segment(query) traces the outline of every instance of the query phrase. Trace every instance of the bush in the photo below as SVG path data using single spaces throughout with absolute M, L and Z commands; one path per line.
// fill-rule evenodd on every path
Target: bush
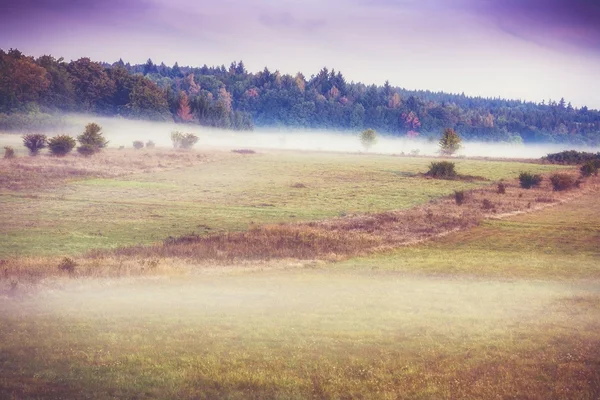
M 543 179 L 542 176 L 539 175 L 526 172 L 522 172 L 519 176 L 520 186 L 525 189 L 529 189 L 533 187 L 538 186 L 540 185 Z
M 154 142 L 150 140 L 151 141 L 147 141 L 145 146 L 147 147 L 145 148 L 152 149 L 156 147 L 156 146 Z
M 138 140 L 134 141 L 133 142 L 133 147 L 136 149 L 140 149 L 144 148 L 144 143 L 141 141 L 136 141 Z
M 72 151 L 76 144 L 75 139 L 70 136 L 66 135 L 59 135 L 48 140 L 48 146 L 51 153 L 56 156 L 64 156 Z
M 171 139 L 173 143 L 174 148 L 179 149 L 189 149 L 193 147 L 197 143 L 199 139 L 195 134 L 189 133 L 184 134 L 178 131 L 171 132 Z
M 455 201 L 458 206 L 459 204 L 459 206 L 463 204 L 466 198 L 465 193 L 464 191 L 455 191 L 454 194 Z
M 453 179 L 457 177 L 457 174 L 455 170 L 455 164 L 451 162 L 445 161 L 439 162 L 432 162 L 430 165 L 429 171 L 425 174 L 434 178 L 445 179 Z
M 184 136 L 184 135 L 182 132 L 178 131 L 173 131 L 171 134 L 171 138 L 173 145 L 174 148 L 176 149 L 181 148 L 181 144 L 183 140 Z
M 91 148 L 93 151 L 91 154 L 98 152 L 103 148 L 105 148 L 109 142 L 102 136 L 101 129 L 102 129 L 97 123 L 91 123 L 86 126 L 84 132 L 76 138 L 80 144 L 80 148 L 84 148 L 83 152 L 78 149 L 80 153 L 84 154 L 90 151 Z
M 40 150 L 46 147 L 47 139 L 46 135 L 40 134 L 27 134 L 22 137 L 24 146 L 29 149 L 31 155 L 37 155 Z
M 585 164 L 581 166 L 580 170 L 581 176 L 586 177 L 588 177 L 592 175 L 598 175 L 598 173 L 600 166 L 600 160 L 590 160 L 585 163 Z
M 572 165 L 582 164 L 589 161 L 600 160 L 600 153 L 581 152 L 573 150 L 570 150 L 561 152 L 549 154 L 541 159 L 551 163 L 559 164 Z
M 4 157 L 6 159 L 11 159 L 15 157 L 15 152 L 13 148 L 9 146 L 5 146 L 4 148 L 5 152 Z
M 483 209 L 486 210 L 490 210 L 494 209 L 494 206 L 492 202 L 488 199 L 483 199 L 482 206 Z
M 199 138 L 195 135 L 191 133 L 184 134 L 184 138 L 182 142 L 182 148 L 187 149 L 189 149 L 193 147 L 199 140 Z
M 499 182 L 497 186 L 497 193 L 500 194 L 505 194 L 506 192 L 506 184 L 502 182 Z
M 576 186 L 576 180 L 573 176 L 566 174 L 557 173 L 550 176 L 550 181 L 553 187 L 554 191 L 562 191 L 571 189 Z
M 98 150 L 95 146 L 87 144 L 83 144 L 77 148 L 77 151 L 81 154 L 85 156 L 90 156 L 96 153 Z
M 78 265 L 75 261 L 68 257 L 64 257 L 61 261 L 58 266 L 59 270 L 67 272 L 71 274 L 74 273 Z

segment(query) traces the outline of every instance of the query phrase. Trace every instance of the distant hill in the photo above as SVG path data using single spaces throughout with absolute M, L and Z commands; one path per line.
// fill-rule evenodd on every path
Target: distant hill
M 546 142 L 600 145 L 600 111 L 585 108 L 575 108 L 563 99 L 540 104 L 497 98 L 486 98 L 427 91 L 411 91 L 386 84 L 381 86 L 347 82 L 341 72 L 324 68 L 315 75 L 307 77 L 300 73 L 293 76 L 266 69 L 256 73 L 248 73 L 242 61 L 233 63 L 228 67 L 189 67 L 158 65 L 149 60 L 145 64 L 131 65 L 120 60 L 112 64 L 95 62 L 85 58 L 69 62 L 49 56 L 34 58 L 12 49 L 7 52 L 0 50 L 0 129 L 20 129 L 45 123 L 53 112 L 86 112 L 140 119 L 166 120 L 239 130 L 250 130 L 256 127 L 312 128 L 357 131 L 369 128 L 394 136 L 438 137 L 443 128 L 453 127 L 464 139 L 499 142 Z

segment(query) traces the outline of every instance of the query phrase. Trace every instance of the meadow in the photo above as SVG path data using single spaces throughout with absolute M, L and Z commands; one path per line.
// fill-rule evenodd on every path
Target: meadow
M 522 171 L 548 174 L 560 167 L 532 163 L 462 159 L 453 160 L 461 174 L 481 177 L 466 181 L 433 180 L 423 176 L 433 158 L 310 152 L 266 151 L 245 155 L 223 152 L 121 151 L 110 148 L 103 157 L 115 162 L 110 172 L 90 159 L 57 160 L 49 158 L 0 160 L 0 174 L 14 184 L 2 187 L 2 289 L 0 296 L 0 397 L 9 399 L 38 398 L 352 399 L 476 399 L 485 398 L 594 399 L 600 396 L 600 211 L 597 177 L 569 193 L 553 193 L 547 185 L 530 191 L 518 188 L 513 179 Z M 279 246 L 296 246 L 308 239 L 337 247 L 340 253 L 334 258 L 307 245 L 307 257 L 261 249 L 254 260 L 234 252 L 241 249 L 249 255 L 269 231 L 293 238 Z M 80 265 L 75 274 L 59 273 L 55 264 L 64 256 L 73 257 Z M 456 190 L 467 190 L 467 203 L 457 207 L 451 194 Z M 164 238 L 195 233 L 190 242 L 163 242 Z M 505 195 L 496 194 L 496 183 L 503 178 L 509 186 Z M 248 240 L 253 246 L 227 248 L 227 241 Z M 443 216 L 470 221 L 463 225 L 443 224 Z M 45 172 L 54 177 L 41 185 L 34 184 Z M 495 209 L 482 209 L 482 201 L 490 199 Z M 114 273 L 122 267 L 145 273 Z M 168 154 L 178 154 L 171 164 L 167 165 Z M 69 170 L 84 172 L 63 174 L 65 161 Z M 236 257 L 218 257 L 230 250 Z
M 109 149 L 112 165 L 95 169 L 77 165 L 61 165 L 64 160 L 46 157 L 34 160 L 26 159 L 18 162 L 25 174 L 17 174 L 15 165 L 2 159 L 0 166 L 0 179 L 12 182 L 0 190 L 0 205 L 4 211 L 0 231 L 5 241 L 0 251 L 0 257 L 47 255 L 73 255 L 97 248 L 111 248 L 156 242 L 170 236 L 244 230 L 255 224 L 316 220 L 349 214 L 404 209 L 450 194 L 455 190 L 470 189 L 491 184 L 486 180 L 467 182 L 424 179 L 419 175 L 427 172 L 431 159 L 370 155 L 270 151 L 249 155 L 215 152 L 195 154 L 196 158 L 183 154 L 178 168 L 167 168 L 171 156 L 179 156 L 178 152 L 118 150 Z M 488 162 L 481 160 L 457 160 L 457 167 L 462 173 L 492 180 L 513 178 L 522 170 L 539 173 L 554 170 L 557 166 L 507 162 Z M 62 172 L 67 167 L 83 172 L 78 180 L 70 179 L 52 184 L 38 184 L 45 172 L 54 168 Z M 123 171 L 121 177 L 93 177 L 113 168 Z

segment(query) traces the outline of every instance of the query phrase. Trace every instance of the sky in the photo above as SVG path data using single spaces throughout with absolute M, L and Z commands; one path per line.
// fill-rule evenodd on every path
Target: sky
M 565 98 L 574 105 L 600 109 L 600 0 L 594 0 L 224 0 L 103 0 L 3 0 L 0 4 L 0 49 L 16 48 L 32 56 L 48 54 L 68 60 L 89 57 L 97 61 L 143 63 L 149 58 L 158 63 L 198 66 L 228 64 L 242 59 L 248 70 L 255 72 L 265 68 L 291 74 L 301 71 L 308 78 L 324 67 L 342 72 L 348 81 L 381 84 L 387 80 L 393 85 L 408 88 L 537 101 Z

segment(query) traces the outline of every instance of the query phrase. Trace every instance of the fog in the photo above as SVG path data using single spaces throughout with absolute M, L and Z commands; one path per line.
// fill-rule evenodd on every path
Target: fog
M 146 141 L 151 140 L 159 147 L 171 147 L 170 132 L 175 131 L 189 132 L 198 135 L 200 140 L 196 148 L 221 149 L 225 150 L 238 149 L 272 149 L 333 152 L 365 152 L 358 138 L 358 133 L 320 130 L 264 129 L 256 129 L 251 132 L 223 130 L 195 125 L 185 125 L 166 122 L 151 122 L 76 114 L 64 116 L 65 128 L 54 131 L 75 136 L 81 133 L 88 122 L 96 122 L 102 126 L 104 135 L 110 142 L 109 147 L 131 147 L 134 140 Z M 502 158 L 536 159 L 548 154 L 572 149 L 581 151 L 598 152 L 600 148 L 596 148 L 566 144 L 523 144 L 468 142 L 463 142 L 463 146 L 455 156 Z M 416 139 L 379 135 L 377 142 L 369 151 L 370 153 L 399 155 L 404 154 L 431 156 L 439 155 L 439 147 L 436 140 Z M 2 142 L 13 145 L 14 140 L 5 137 Z
M 465 278 L 423 277 L 392 274 L 348 273 L 319 270 L 287 270 L 182 277 L 99 279 L 72 280 L 50 285 L 33 296 L 16 302 L 8 298 L 0 299 L 6 312 L 31 313 L 62 318 L 98 318 L 103 322 L 108 317 L 128 323 L 144 323 L 146 319 L 160 318 L 162 324 L 195 326 L 222 326 L 229 333 L 260 329 L 292 330 L 294 334 L 320 335 L 334 332 L 338 335 L 360 331 L 368 335 L 426 332 L 432 334 L 459 335 L 493 330 L 504 331 L 507 325 L 542 322 L 548 318 L 548 307 L 563 298 L 599 290 L 597 288 L 547 282 L 501 281 Z

